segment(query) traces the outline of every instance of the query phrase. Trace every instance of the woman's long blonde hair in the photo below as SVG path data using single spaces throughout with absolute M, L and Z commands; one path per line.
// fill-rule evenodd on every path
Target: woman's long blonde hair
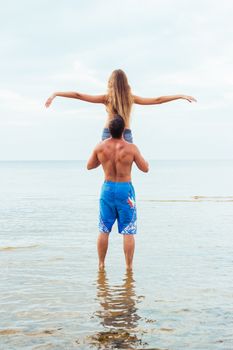
M 126 74 L 120 69 L 118 69 L 113 71 L 109 79 L 108 84 L 108 90 L 106 102 L 106 106 L 107 112 L 112 116 L 117 115 L 121 115 L 127 125 L 128 123 L 132 107 L 133 102 L 133 98 L 130 86 L 129 86 Z

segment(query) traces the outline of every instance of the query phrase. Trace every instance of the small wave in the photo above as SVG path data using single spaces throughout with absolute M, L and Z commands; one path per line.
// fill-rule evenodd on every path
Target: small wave
M 0 335 L 11 335 L 21 333 L 21 331 L 17 329 L 2 329 L 4 330 L 0 330 Z
M 202 196 L 196 195 L 189 198 L 185 198 L 175 199 L 177 198 L 169 199 L 143 199 L 140 201 L 145 202 L 205 202 L 203 201 L 212 202 L 233 202 L 233 196 Z
M 40 337 L 53 335 L 55 334 L 57 330 L 53 329 L 47 329 L 49 330 L 45 330 L 33 332 L 29 332 L 25 333 L 25 335 L 30 336 Z
M 15 250 L 26 249 L 37 248 L 41 245 L 36 244 L 35 245 L 23 246 L 10 246 L 0 247 L 0 251 L 8 251 Z
M 159 329 L 159 331 L 166 332 L 172 332 L 175 330 L 172 328 L 165 328 L 163 327 Z

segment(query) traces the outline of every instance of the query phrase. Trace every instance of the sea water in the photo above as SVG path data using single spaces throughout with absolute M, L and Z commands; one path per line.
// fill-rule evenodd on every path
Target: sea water
M 103 178 L 102 169 L 87 172 L 84 161 L 74 161 L 0 162 L 0 349 L 68 349 L 135 349 L 186 350 L 233 349 L 233 160 L 150 161 L 150 171 L 147 175 L 133 168 L 133 181 L 136 192 L 138 216 L 138 228 L 133 273 L 126 272 L 122 247 L 122 237 L 117 232 L 115 226 L 111 234 L 105 272 L 98 273 L 96 246 L 98 215 L 98 198 Z

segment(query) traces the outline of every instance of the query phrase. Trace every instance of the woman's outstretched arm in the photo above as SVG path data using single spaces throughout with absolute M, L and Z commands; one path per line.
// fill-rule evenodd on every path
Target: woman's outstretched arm
M 104 104 L 106 100 L 106 95 L 91 95 L 83 94 L 76 92 L 55 92 L 49 97 L 45 103 L 45 106 L 48 108 L 51 104 L 55 97 L 59 96 L 60 97 L 72 98 L 77 99 L 88 102 L 95 103 L 102 103 Z
M 135 104 L 146 105 L 159 104 L 168 102 L 179 99 L 184 99 L 190 102 L 196 102 L 196 100 L 194 97 L 185 95 L 172 95 L 168 96 L 164 96 L 153 98 L 145 98 L 138 96 L 133 96 L 134 102 Z

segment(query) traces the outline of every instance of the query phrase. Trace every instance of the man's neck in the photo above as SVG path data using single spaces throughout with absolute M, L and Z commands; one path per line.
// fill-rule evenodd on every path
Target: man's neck
M 111 136 L 110 140 L 111 139 L 116 141 L 120 141 L 120 140 L 124 141 L 123 136 L 123 135 L 119 138 L 115 138 Z

